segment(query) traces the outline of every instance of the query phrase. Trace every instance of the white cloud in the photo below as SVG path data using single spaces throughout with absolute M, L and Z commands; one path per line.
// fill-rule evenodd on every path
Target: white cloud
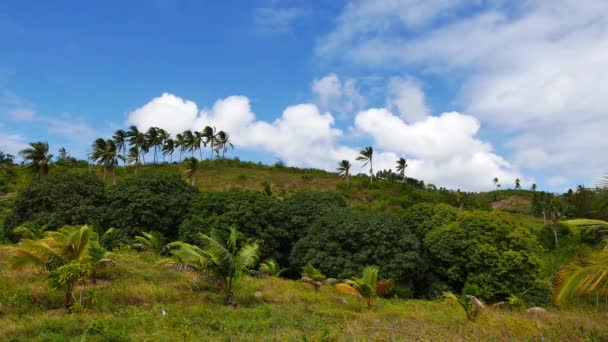
M 358 171 L 355 159 L 361 147 L 347 146 L 343 141 L 344 133 L 336 127 L 334 117 L 329 113 L 322 113 L 315 104 L 300 104 L 287 107 L 278 118 L 272 121 L 259 120 L 251 109 L 249 99 L 243 96 L 232 96 L 216 101 L 211 108 L 202 110 L 197 114 L 197 104 L 170 94 L 163 94 L 130 114 L 128 120 L 144 130 L 152 125 L 163 127 L 173 126 L 176 132 L 188 129 L 200 130 L 207 125 L 228 131 L 237 148 L 269 153 L 285 161 L 290 165 L 321 168 L 333 171 L 338 160 L 347 159 L 355 164 L 354 170 Z M 397 158 L 401 156 L 408 158 L 408 175 L 442 186 L 472 190 L 492 188 L 492 178 L 509 179 L 522 178 L 507 161 L 494 153 L 491 145 L 475 137 L 479 129 L 479 121 L 473 117 L 458 113 L 445 113 L 439 116 L 428 116 L 422 120 L 409 124 L 385 108 L 360 111 L 354 121 L 355 129 L 362 139 L 371 138 L 375 149 L 374 170 L 394 169 Z M 166 107 L 174 108 L 177 112 L 172 115 L 164 115 Z M 179 105 L 167 107 L 166 101 Z M 175 121 L 180 122 L 179 127 L 175 126 Z
M 8 113 L 12 118 L 12 119 L 20 121 L 32 121 L 36 119 L 36 113 L 32 110 L 28 108 L 14 108 L 9 110 L 8 109 Z
M 425 99 L 425 94 L 421 88 L 420 84 L 416 81 L 394 77 L 389 81 L 388 88 L 387 107 L 392 110 L 397 109 L 403 119 L 409 122 L 414 122 L 424 119 L 430 112 Z
M 8 134 L 0 132 L 0 149 L 2 152 L 11 154 L 18 157 L 18 152 L 27 147 L 27 143 L 24 137 L 20 135 L 16 134 Z
M 294 21 L 304 13 L 300 8 L 288 8 L 266 7 L 255 8 L 254 17 L 254 23 L 259 30 L 273 32 L 284 33 L 290 31 Z
M 357 87 L 357 83 L 356 79 L 348 78 L 341 80 L 335 73 L 331 73 L 321 78 L 314 80 L 312 84 L 312 91 L 317 98 L 319 104 L 322 109 L 338 113 L 341 118 L 346 118 L 354 112 L 358 111 L 364 106 L 366 102 L 365 98 L 361 95 Z
M 490 130 L 505 131 L 505 146 L 511 149 L 515 162 L 523 168 L 545 170 L 558 167 L 570 176 L 593 178 L 605 169 L 604 161 L 596 157 L 608 150 L 608 140 L 604 137 L 608 122 L 608 112 L 604 99 L 608 89 L 608 2 L 603 0 L 543 0 L 512 2 L 498 1 L 472 2 L 454 1 L 352 1 L 336 22 L 335 30 L 317 42 L 317 55 L 324 59 L 344 62 L 361 67 L 379 67 L 400 72 L 409 67 L 437 73 L 451 82 L 454 78 L 462 80 L 461 91 L 454 96 L 466 112 L 481 119 Z M 412 12 L 417 14 L 419 6 L 426 7 L 420 21 L 408 19 Z
M 560 186 L 564 185 L 568 183 L 568 178 L 561 176 L 553 176 L 555 177 L 550 177 L 547 181 L 548 184 L 554 187 Z

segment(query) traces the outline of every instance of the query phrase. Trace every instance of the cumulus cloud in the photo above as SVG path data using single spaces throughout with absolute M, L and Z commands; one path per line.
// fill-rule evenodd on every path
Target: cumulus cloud
M 312 84 L 312 91 L 315 95 L 321 108 L 327 110 L 338 113 L 341 118 L 346 118 L 354 112 L 360 109 L 365 105 L 366 101 L 357 88 L 357 81 L 352 78 L 340 79 L 335 73 L 331 73 L 321 78 L 314 80 Z
M 0 149 L 2 152 L 11 154 L 17 156 L 19 152 L 23 149 L 27 147 L 27 143 L 24 137 L 18 134 L 9 134 L 0 132 Z
M 180 132 L 186 129 L 200 130 L 207 125 L 228 131 L 237 148 L 269 153 L 295 166 L 312 167 L 333 170 L 338 161 L 344 159 L 354 162 L 360 148 L 344 143 L 344 132 L 336 126 L 335 118 L 329 112 L 322 112 L 315 104 L 299 104 L 287 107 L 274 121 L 259 120 L 252 110 L 248 98 L 244 96 L 231 96 L 216 101 L 211 107 L 199 110 L 195 103 L 170 94 L 163 94 L 129 114 L 128 121 L 143 129 L 153 126 L 172 127 L 172 132 Z M 414 123 L 408 123 L 385 108 L 360 111 L 354 119 L 354 130 L 364 139 L 372 139 L 375 150 L 374 165 L 376 170 L 385 169 L 394 169 L 397 157 L 408 157 L 408 175 L 439 185 L 470 190 L 490 189 L 492 178 L 509 179 L 522 178 L 509 163 L 494 153 L 491 145 L 475 137 L 479 129 L 479 121 L 473 117 L 458 113 L 445 113 L 438 116 L 428 116 Z
M 259 30 L 271 32 L 285 33 L 290 31 L 294 21 L 304 13 L 300 8 L 289 8 L 267 7 L 260 7 L 255 9 L 254 14 L 254 23 Z
M 392 110 L 396 109 L 400 114 L 403 119 L 409 122 L 414 122 L 425 118 L 430 112 L 425 99 L 425 95 L 419 83 L 413 80 L 399 78 L 395 77 L 389 81 L 388 88 L 387 107 Z
M 399 71 L 411 67 L 437 73 L 442 77 L 462 80 L 461 91 L 453 96 L 466 112 L 479 118 L 492 130 L 506 132 L 505 147 L 509 148 L 516 163 L 524 168 L 536 170 L 564 169 L 570 175 L 594 178 L 605 168 L 605 162 L 595 157 L 608 148 L 608 140 L 601 134 L 608 126 L 608 113 L 603 100 L 608 90 L 608 3 L 603 0 L 544 0 L 513 2 L 497 1 L 474 2 L 454 1 L 379 1 L 351 1 L 336 21 L 335 29 L 317 43 L 316 53 L 323 59 L 343 62 L 360 67 L 381 67 Z M 412 13 L 423 13 L 418 20 L 411 20 Z

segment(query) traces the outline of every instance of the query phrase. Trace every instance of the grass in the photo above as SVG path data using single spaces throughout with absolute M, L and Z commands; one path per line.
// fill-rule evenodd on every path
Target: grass
M 0 341 L 89 341 L 174 340 L 244 341 L 297 340 L 307 341 L 364 340 L 608 340 L 608 326 L 604 325 L 606 313 L 586 309 L 550 309 L 547 313 L 537 316 L 519 311 L 489 309 L 482 314 L 476 323 L 468 322 L 464 314 L 458 306 L 450 302 L 417 300 L 381 299 L 372 310 L 366 309 L 364 303 L 338 295 L 332 286 L 324 286 L 318 294 L 309 284 L 275 278 L 243 278 L 237 289 L 238 310 L 233 310 L 225 305 L 222 297 L 209 290 L 209 286 L 200 282 L 191 274 L 172 271 L 161 266 L 158 257 L 125 249 L 112 254 L 118 265 L 104 271 L 98 284 L 88 286 L 85 293 L 87 312 L 68 314 L 61 308 L 62 293 L 47 287 L 43 277 L 33 273 L 16 273 L 7 269 L 5 258 L 0 249 Z M 167 310 L 167 316 L 161 316 L 161 310 Z

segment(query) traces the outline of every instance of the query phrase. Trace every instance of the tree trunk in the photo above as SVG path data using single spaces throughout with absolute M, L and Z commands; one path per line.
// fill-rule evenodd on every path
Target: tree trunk
M 544 226 L 548 225 L 547 224 L 546 219 L 546 213 L 545 209 L 542 210 L 543 218 Z
M 348 194 L 349 188 L 349 176 L 347 173 L 346 178 L 346 191 Z
M 115 167 L 113 167 L 112 170 L 112 179 L 113 185 L 116 185 L 115 176 Z
M 558 240 L 556 227 L 554 225 L 553 228 L 553 232 L 555 243 L 556 249 L 559 249 L 559 245 Z

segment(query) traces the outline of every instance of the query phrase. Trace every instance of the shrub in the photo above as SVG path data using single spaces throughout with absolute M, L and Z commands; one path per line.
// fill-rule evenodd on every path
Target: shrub
M 487 299 L 495 299 L 506 296 L 510 293 L 520 293 L 532 286 L 539 270 L 540 260 L 538 255 L 542 248 L 528 231 L 516 225 L 504 214 L 480 212 L 475 212 L 464 215 L 457 221 L 433 230 L 428 234 L 425 240 L 425 246 L 429 250 L 433 267 L 438 276 L 460 293 L 465 284 L 475 285 L 479 287 L 481 297 Z
M 52 174 L 35 181 L 29 186 L 18 193 L 16 197 L 12 213 L 7 219 L 5 227 L 7 233 L 15 227 L 25 222 L 30 221 L 40 226 L 46 225 L 50 230 L 67 225 L 78 225 L 95 223 L 101 220 L 106 197 L 105 185 L 99 177 L 86 174 Z
M 530 307 L 539 306 L 550 306 L 553 302 L 553 289 L 550 281 L 537 279 L 532 283 L 531 287 L 525 290 L 521 297 L 525 304 Z
M 381 265 L 380 273 L 383 278 L 393 278 L 397 280 L 410 279 L 411 274 L 419 264 L 419 243 L 415 236 L 405 227 L 399 224 L 397 220 L 385 214 L 379 214 L 357 211 L 345 208 L 335 208 L 316 220 L 308 229 L 308 234 L 295 244 L 290 260 L 296 267 L 310 263 L 318 267 L 320 271 L 329 276 L 336 278 L 347 278 L 355 274 L 359 274 L 365 265 Z
M 402 223 L 408 227 L 419 239 L 424 240 L 427 233 L 434 229 L 442 226 L 456 220 L 458 213 L 458 209 L 446 204 L 440 204 L 420 203 L 408 208 L 402 218 Z
M 149 173 L 131 177 L 109 188 L 107 193 L 108 201 L 105 219 L 106 226 L 110 226 L 126 230 L 131 236 L 144 231 L 156 230 L 169 237 L 176 237 L 178 228 L 188 211 L 192 200 L 197 193 L 197 189 L 184 182 L 178 175 L 156 174 Z

